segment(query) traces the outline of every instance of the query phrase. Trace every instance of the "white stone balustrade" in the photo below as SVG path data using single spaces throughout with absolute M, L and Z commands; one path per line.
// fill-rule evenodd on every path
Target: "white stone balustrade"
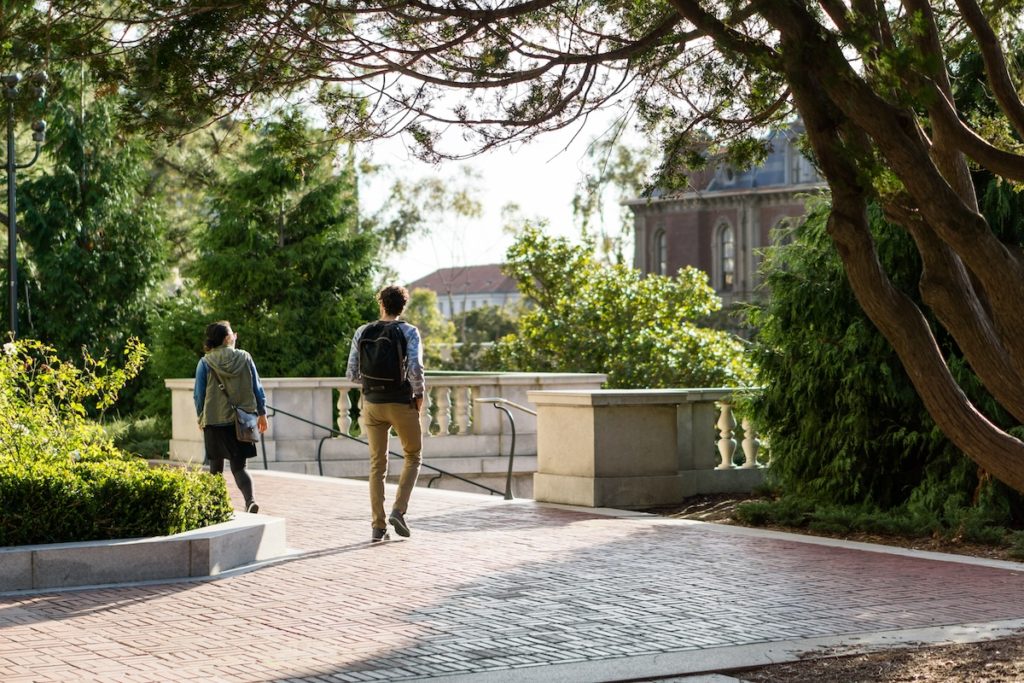
M 538 465 L 534 480 L 534 498 L 539 501 L 596 507 L 642 508 L 673 504 L 696 494 L 749 491 L 763 481 L 764 469 L 757 461 L 760 442 L 749 419 L 742 418 L 744 463 L 736 465 L 735 415 L 732 388 L 705 389 L 544 391 L 529 391 L 528 398 L 538 409 Z
M 700 493 L 748 491 L 763 481 L 760 442 L 748 417 L 735 413 L 732 389 L 600 390 L 604 375 L 531 373 L 428 373 L 427 405 L 423 412 L 426 463 L 503 490 L 512 433 L 506 417 L 491 404 L 475 402 L 479 397 L 499 397 L 537 409 L 537 417 L 516 410 L 515 496 L 568 504 L 636 508 L 671 504 Z M 279 413 L 273 416 L 265 440 L 268 469 L 318 474 L 316 455 L 320 448 L 324 475 L 367 478 L 368 462 L 365 445 Z M 357 420 L 359 396 L 354 384 L 342 378 L 264 378 L 268 405 L 357 437 L 362 431 Z M 172 395 L 173 433 L 170 450 L 172 460 L 195 462 L 203 461 L 202 435 L 197 426 L 192 396 L 193 379 L 166 380 Z M 441 485 L 465 488 L 449 477 Z M 262 452 L 250 466 L 263 467 Z M 425 469 L 421 481 L 428 481 L 433 475 Z M 398 439 L 392 439 L 392 450 L 400 450 Z
M 525 405 L 528 391 L 543 389 L 587 390 L 600 388 L 605 375 L 564 373 L 428 373 L 426 404 L 423 417 L 427 439 L 424 445 L 424 460 L 437 467 L 503 489 L 511 436 L 507 418 L 490 404 L 476 404 L 475 397 L 499 397 Z M 318 474 L 316 455 L 319 447 L 325 476 L 368 477 L 366 445 L 341 437 L 331 437 L 329 431 L 280 414 L 271 415 L 270 428 L 264 436 L 268 469 L 311 474 Z M 354 436 L 363 432 L 352 413 L 358 413 L 358 392 L 349 391 L 358 385 L 343 378 L 262 378 L 269 406 Z M 204 459 L 202 432 L 198 429 L 193 400 L 194 379 L 173 379 L 164 381 L 171 393 L 173 429 L 169 453 L 172 460 L 200 463 Z M 536 470 L 537 424 L 533 415 L 516 414 L 516 471 L 525 481 L 516 496 L 530 495 L 531 474 Z M 261 452 L 250 464 L 251 468 L 264 466 Z M 392 450 L 401 451 L 398 439 L 392 439 Z M 429 478 L 425 469 L 423 479 Z

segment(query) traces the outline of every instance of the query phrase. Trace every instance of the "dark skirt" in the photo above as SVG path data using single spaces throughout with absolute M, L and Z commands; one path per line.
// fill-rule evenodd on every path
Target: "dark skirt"
M 235 435 L 235 427 L 233 423 L 228 425 L 209 425 L 204 428 L 204 442 L 207 460 L 222 459 L 230 461 L 255 457 L 257 453 L 255 443 L 239 442 Z

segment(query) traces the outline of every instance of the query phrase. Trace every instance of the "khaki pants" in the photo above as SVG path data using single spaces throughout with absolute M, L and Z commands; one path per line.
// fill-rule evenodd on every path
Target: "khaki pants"
M 399 437 L 405 457 L 396 498 L 392 509 L 404 514 L 407 509 L 411 492 L 416 483 L 421 463 L 422 438 L 419 412 L 408 404 L 398 403 L 371 403 L 363 400 L 362 409 L 364 413 L 370 454 L 370 473 L 369 484 L 373 528 L 386 529 L 386 520 L 384 504 L 384 486 L 388 469 L 389 430 L 393 425 Z

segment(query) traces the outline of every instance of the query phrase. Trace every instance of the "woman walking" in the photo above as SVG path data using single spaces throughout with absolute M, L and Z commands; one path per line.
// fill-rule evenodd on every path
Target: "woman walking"
M 237 486 L 244 498 L 246 512 L 255 513 L 260 509 L 254 499 L 252 481 L 246 470 L 246 460 L 256 455 L 255 443 L 238 441 L 235 430 L 235 406 L 258 414 L 257 427 L 261 434 L 269 427 L 266 415 L 265 394 L 252 358 L 246 351 L 235 348 L 237 337 L 227 320 L 210 324 L 206 329 L 204 348 L 205 356 L 198 362 L 195 379 L 194 398 L 200 428 L 203 432 L 205 449 L 210 473 L 223 474 L 225 459 L 229 462 Z

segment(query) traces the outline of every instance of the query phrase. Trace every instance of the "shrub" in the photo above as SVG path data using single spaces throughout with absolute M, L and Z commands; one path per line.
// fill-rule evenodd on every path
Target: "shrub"
M 812 502 L 793 497 L 786 497 L 775 502 L 772 507 L 772 522 L 779 525 L 799 528 L 805 526 L 810 519 L 814 506 Z
M 771 503 L 763 501 L 742 503 L 737 506 L 735 514 L 737 520 L 743 524 L 753 526 L 765 526 L 771 521 Z
M 155 459 L 166 459 L 169 449 L 169 442 L 171 435 L 171 423 L 169 415 L 164 415 L 149 417 L 134 416 L 109 422 L 104 425 L 105 432 L 110 437 L 117 448 L 144 458 Z
M 943 533 L 945 528 L 937 517 L 925 514 L 914 513 L 905 509 L 884 512 L 874 511 L 865 513 L 860 516 L 852 530 L 883 535 L 910 537 L 914 538 L 926 537 Z
M 953 535 L 965 541 L 989 545 L 1001 545 L 1006 540 L 1007 530 L 1000 522 L 999 516 L 983 508 L 971 508 L 962 511 L 959 516 L 958 523 L 950 529 Z
M 1009 553 L 1012 557 L 1019 559 L 1024 559 L 1024 531 L 1015 531 L 1010 534 L 1007 540 L 1010 546 Z
M 1008 545 L 1024 556 L 1024 532 L 1011 532 L 1003 524 L 1004 515 L 999 509 L 994 510 L 983 505 L 966 508 L 958 501 L 952 501 L 945 515 L 941 515 L 906 505 L 886 511 L 869 504 L 847 505 L 823 502 L 790 494 L 777 499 L 742 503 L 736 508 L 735 517 L 739 523 L 752 526 L 772 525 L 800 529 L 805 528 L 818 533 L 833 535 L 847 535 L 853 533 L 866 533 L 907 538 L 938 537 L 996 546 Z
M 1001 484 L 985 484 L 985 475 L 936 428 L 891 346 L 869 321 L 857 303 L 827 229 L 827 207 L 818 200 L 811 203 L 808 220 L 790 229 L 779 245 L 766 250 L 763 271 L 772 296 L 764 305 L 750 309 L 750 320 L 758 329 L 751 353 L 762 391 L 750 396 L 745 407 L 771 448 L 770 484 L 790 495 L 836 504 L 863 505 L 897 512 L 901 519 L 938 520 L 943 530 L 955 527 L 959 509 L 979 508 L 1002 526 L 1021 525 L 1024 498 Z M 917 297 L 921 268 L 911 236 L 884 221 L 880 211 L 873 209 L 871 225 L 880 260 L 896 287 L 911 297 Z M 936 339 L 959 386 L 988 419 L 1011 432 L 1020 427 L 986 393 L 950 337 L 939 330 Z M 1000 221 L 1011 243 L 1021 242 L 1021 220 Z M 1024 208 L 1021 198 L 1005 189 L 1000 191 L 1019 217 Z M 888 524 L 897 527 L 903 522 L 893 519 Z
M 232 514 L 223 477 L 182 469 L 150 469 L 145 461 L 120 451 L 99 426 L 86 420 L 88 404 L 101 411 L 113 404 L 119 389 L 141 369 L 146 349 L 136 342 L 129 343 L 124 368 L 112 367 L 106 358 L 94 359 L 87 355 L 84 370 L 62 362 L 51 348 L 36 341 L 21 340 L 4 345 L 0 358 L 0 510 L 0 545 L 13 545 L 107 539 L 170 534 L 228 520 Z
M 842 535 L 847 534 L 857 526 L 858 520 L 862 513 L 858 507 L 844 507 L 830 506 L 813 512 L 809 515 L 808 528 L 819 533 Z
M 0 522 L 0 546 L 168 535 L 228 520 L 232 512 L 223 478 L 194 470 L 153 468 L 137 458 L 107 454 L 104 458 L 82 459 L 71 463 L 0 460 L 0 506 L 5 512 Z
M 516 280 L 529 308 L 519 317 L 516 332 L 497 341 L 493 357 L 502 369 L 535 372 L 597 372 L 607 374 L 607 388 L 632 388 L 745 386 L 754 378 L 742 341 L 733 335 L 704 326 L 706 317 L 721 308 L 721 301 L 708 283 L 707 274 L 693 268 L 683 268 L 672 277 L 643 273 L 622 264 L 606 264 L 595 258 L 591 244 L 575 245 L 565 239 L 547 236 L 537 227 L 524 228 L 509 251 L 505 271 Z

